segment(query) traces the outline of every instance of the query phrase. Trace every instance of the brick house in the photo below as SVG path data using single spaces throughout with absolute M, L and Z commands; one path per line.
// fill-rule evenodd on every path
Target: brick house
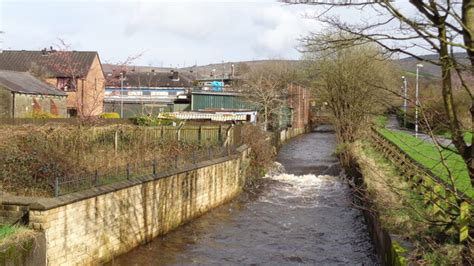
M 310 105 L 312 98 L 311 93 L 304 87 L 300 85 L 291 83 L 288 86 L 288 107 L 290 107 L 292 111 L 292 128 L 305 128 L 310 126 Z
M 6 70 L 24 72 L 28 72 L 67 94 L 67 117 L 82 116 L 97 116 L 103 112 L 103 104 L 105 85 L 105 78 L 99 56 L 97 52 L 89 51 L 58 51 L 51 49 L 48 50 L 44 49 L 40 51 L 22 51 L 6 50 L 0 53 L 0 70 Z
M 36 78 L 29 73 L 0 70 L 0 118 L 18 118 L 31 117 L 34 112 L 47 112 L 59 117 L 66 117 L 66 93 L 58 90 L 54 87 Z

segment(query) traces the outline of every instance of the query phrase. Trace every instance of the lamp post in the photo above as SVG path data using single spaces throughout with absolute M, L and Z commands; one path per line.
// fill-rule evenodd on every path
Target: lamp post
M 407 109 L 407 80 L 405 76 L 402 76 L 403 84 L 404 102 L 403 106 L 404 114 L 403 127 L 406 127 L 406 123 Z
M 120 93 L 120 117 L 123 118 L 123 83 L 124 79 L 123 79 L 124 77 L 123 72 L 120 72 L 120 80 L 121 84 Z
M 418 123 L 419 125 L 418 116 L 419 96 L 419 68 L 421 68 L 424 66 L 421 64 L 417 64 L 416 67 L 416 90 L 415 94 L 416 99 L 415 108 L 415 137 L 418 137 Z

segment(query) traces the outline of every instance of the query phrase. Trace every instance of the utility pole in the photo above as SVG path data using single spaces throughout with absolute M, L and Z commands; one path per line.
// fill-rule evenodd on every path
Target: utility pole
M 120 94 L 120 117 L 123 118 L 123 87 L 124 77 L 124 73 L 122 72 L 120 72 L 120 79 L 121 83 Z
M 407 80 L 405 76 L 402 76 L 403 83 L 404 95 L 404 103 L 403 107 L 404 113 L 403 127 L 407 128 L 406 127 L 407 109 Z
M 417 64 L 416 67 L 416 90 L 415 94 L 416 99 L 415 112 L 415 137 L 418 137 L 418 128 L 419 124 L 418 117 L 419 96 L 419 68 L 421 68 L 424 66 L 421 64 Z

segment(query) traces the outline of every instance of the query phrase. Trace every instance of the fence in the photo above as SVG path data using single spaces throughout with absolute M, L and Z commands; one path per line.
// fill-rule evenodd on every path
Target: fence
M 217 147 L 210 147 L 198 150 L 193 150 L 190 154 L 177 155 L 169 157 L 164 160 L 153 160 L 137 163 L 129 163 L 120 167 L 116 167 L 112 169 L 108 169 L 106 173 L 102 173 L 97 170 L 92 173 L 86 174 L 82 176 L 68 177 L 56 177 L 54 181 L 51 185 L 54 189 L 54 197 L 66 194 L 120 181 L 151 175 L 155 176 L 159 173 L 175 169 L 181 169 L 187 166 L 196 164 L 205 161 L 219 158 L 237 153 L 236 145 L 231 146 Z
M 92 145 L 95 147 L 109 145 L 115 151 L 127 149 L 131 149 L 131 145 L 137 145 L 163 141 L 178 141 L 184 143 L 193 144 L 206 147 L 212 145 L 238 145 L 241 141 L 241 125 L 211 125 L 201 126 L 185 125 L 183 126 L 165 126 L 149 127 L 127 126 L 119 126 L 93 127 L 80 130 L 68 128 L 64 129 L 60 128 L 56 129 L 51 129 L 45 136 L 49 143 L 53 143 L 59 147 L 61 147 L 73 144 L 75 148 L 80 148 L 84 150 Z M 70 131 L 75 134 L 69 134 Z
M 116 118 L 112 119 L 101 119 L 85 120 L 77 118 L 0 118 L 0 125 L 26 125 L 30 124 L 35 125 L 60 124 L 65 125 L 81 125 L 85 124 L 98 125 L 104 125 L 125 124 L 129 124 L 129 125 L 133 124 L 133 121 L 129 119 Z
M 9 159 L 0 165 L 3 174 L 2 178 L 7 177 L 8 189 L 15 192 L 28 187 L 27 195 L 57 195 L 79 190 L 83 187 L 87 188 L 93 185 L 112 182 L 116 179 L 120 180 L 138 174 L 141 168 L 148 169 L 155 167 L 157 171 L 167 165 L 175 164 L 186 160 L 182 158 L 171 158 L 178 154 L 189 153 L 192 158 L 191 152 L 194 148 L 196 158 L 202 157 L 196 152 L 204 148 L 211 156 L 219 151 L 209 150 L 209 147 L 228 149 L 241 143 L 241 125 L 223 125 L 208 125 L 202 126 L 196 125 L 145 127 L 123 125 L 119 126 L 91 127 L 48 127 L 27 126 L 23 127 L 0 127 L 0 134 L 0 157 Z M 22 165 L 23 169 L 15 170 L 17 165 Z M 152 165 L 154 159 L 158 159 L 155 166 Z M 15 176 L 10 181 L 9 176 Z M 168 155 L 169 160 L 165 159 Z
M 429 169 L 422 165 L 392 142 L 379 133 L 376 129 L 372 129 L 371 134 L 371 138 L 376 149 L 382 152 L 385 157 L 390 160 L 399 170 L 412 189 L 423 196 L 424 203 L 436 218 L 455 225 L 459 236 L 459 242 L 464 242 L 468 240 L 469 236 L 469 230 L 473 228 L 470 214 L 473 210 L 473 199 L 467 195 L 458 192 L 449 184 L 436 175 Z

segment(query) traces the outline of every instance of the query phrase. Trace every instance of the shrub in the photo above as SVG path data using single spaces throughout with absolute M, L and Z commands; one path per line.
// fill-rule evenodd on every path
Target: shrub
M 28 125 L 24 126 L 0 126 L 0 190 L 19 195 L 28 196 L 52 196 L 54 192 L 54 181 L 56 177 L 66 180 L 73 180 L 79 178 L 89 178 L 97 171 L 101 177 L 122 178 L 127 164 L 131 165 L 132 173 L 138 175 L 151 173 L 151 164 L 144 164 L 153 160 L 159 161 L 158 170 L 159 171 L 176 164 L 175 156 L 184 155 L 178 163 L 183 163 L 183 159 L 190 158 L 192 151 L 200 151 L 200 146 L 193 144 L 189 144 L 171 139 L 150 137 L 150 132 L 147 128 L 132 126 L 106 126 L 102 127 L 74 126 L 50 126 L 40 127 Z
M 98 117 L 105 119 L 116 119 L 121 118 L 119 113 L 114 112 L 105 112 L 107 113 L 103 113 Z
M 59 116 L 48 112 L 42 111 L 34 111 L 26 116 L 29 118 L 42 119 L 46 119 L 59 118 Z
M 269 133 L 263 131 L 260 127 L 249 124 L 245 124 L 242 129 L 242 138 L 243 142 L 249 146 L 251 151 L 250 154 L 250 165 L 248 174 L 250 178 L 246 179 L 251 183 L 258 177 L 263 176 L 269 168 L 273 165 L 274 159 L 276 155 L 276 150 L 271 144 Z
M 132 118 L 133 123 L 140 126 L 159 126 L 163 125 L 165 126 L 172 125 L 176 125 L 180 120 L 170 116 L 166 115 L 162 115 L 162 117 L 158 117 L 148 116 L 142 115 L 144 116 L 140 116 Z

